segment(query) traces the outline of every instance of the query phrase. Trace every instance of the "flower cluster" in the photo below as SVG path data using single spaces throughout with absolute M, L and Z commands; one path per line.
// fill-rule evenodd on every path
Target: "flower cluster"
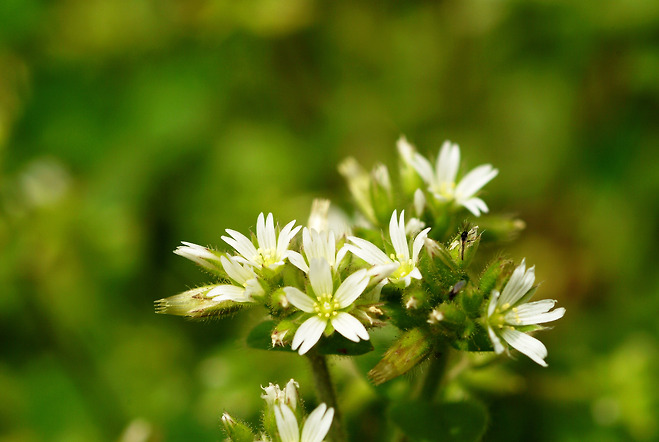
M 489 164 L 476 167 L 458 180 L 461 153 L 456 143 L 444 142 L 434 163 L 420 154 L 404 137 L 398 141 L 399 173 L 390 175 L 388 167 L 379 164 L 369 173 L 350 157 L 338 168 L 347 180 L 357 211 L 351 223 L 348 216 L 331 211 L 328 200 L 315 201 L 306 227 L 292 220 L 280 228 L 272 214 L 258 214 L 255 233 L 250 236 L 228 228 L 221 238 L 231 249 L 223 251 L 185 242 L 174 251 L 211 273 L 218 281 L 157 301 L 158 312 L 195 318 L 231 314 L 243 308 L 264 307 L 270 318 L 250 335 L 247 343 L 258 348 L 282 347 L 303 355 L 308 353 L 354 355 L 371 351 L 370 334 L 372 329 L 389 323 L 403 331 L 369 375 L 378 384 L 406 372 L 441 349 L 451 347 L 460 351 L 504 353 L 509 345 L 544 367 L 547 351 L 543 343 L 528 334 L 542 329 L 542 324 L 562 318 L 565 308 L 553 309 L 556 300 L 528 302 L 534 291 L 534 267 L 526 269 L 525 260 L 519 265 L 499 257 L 480 269 L 484 259 L 474 259 L 480 242 L 508 238 L 524 225 L 519 220 L 488 214 L 489 209 L 479 193 L 499 172 Z M 295 399 L 274 387 L 264 389 L 282 440 L 319 440 L 326 434 L 332 411 L 322 406 L 311 413 L 300 433 L 295 414 Z
M 263 416 L 264 429 L 257 438 L 249 426 L 233 418 L 226 411 L 222 416 L 222 423 L 229 439 L 233 441 L 254 441 L 267 442 L 275 440 L 283 442 L 322 442 L 329 431 L 334 417 L 334 409 L 322 403 L 317 407 L 305 418 L 298 393 L 299 384 L 291 379 L 282 390 L 278 385 L 271 384 L 267 387 L 262 387 L 264 393 L 261 397 L 265 400 L 266 406 Z M 302 419 L 303 423 L 300 427 L 299 423 Z

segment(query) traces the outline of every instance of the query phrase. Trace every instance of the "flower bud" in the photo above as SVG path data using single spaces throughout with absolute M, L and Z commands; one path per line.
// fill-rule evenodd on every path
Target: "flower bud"
M 374 210 L 376 216 L 380 224 L 385 225 L 388 221 L 394 208 L 393 203 L 392 186 L 388 170 L 386 166 L 382 164 L 377 164 L 373 169 L 371 173 L 371 204 Z
M 427 330 L 415 328 L 405 332 L 385 353 L 382 360 L 371 370 L 369 371 L 368 376 L 375 385 L 379 385 L 407 372 L 421 362 L 429 355 L 431 348 L 431 337 Z
M 206 296 L 216 285 L 210 285 L 192 289 L 171 297 L 165 298 L 155 301 L 156 313 L 183 316 L 193 318 L 222 317 L 235 312 L 241 308 L 242 304 L 227 300 L 218 302 Z
M 289 345 L 292 341 L 296 326 L 294 322 L 289 320 L 282 320 L 276 325 L 271 334 L 272 346 L 285 346 Z
M 427 322 L 445 332 L 458 333 L 464 328 L 466 320 L 467 318 L 463 310 L 453 303 L 444 303 L 439 305 L 434 309 L 432 311 Z
M 233 442 L 252 442 L 255 440 L 255 436 L 247 425 L 241 422 L 235 420 L 226 412 L 222 415 L 221 420 L 227 435 L 229 439 Z
M 474 226 L 470 228 L 464 228 L 454 239 L 449 246 L 448 249 L 452 259 L 456 264 L 458 268 L 463 269 L 468 267 L 474 257 L 479 244 L 481 236 L 478 232 L 478 226 Z
M 484 297 L 483 293 L 481 291 L 470 285 L 463 291 L 460 297 L 460 301 L 463 309 L 468 315 L 474 317 L 479 315 L 482 309 L 482 305 Z
M 400 177 L 403 190 L 406 195 L 412 195 L 416 189 L 425 188 L 425 184 L 420 177 L 418 173 L 412 165 L 415 149 L 407 140 L 404 136 L 401 136 L 397 142 L 397 147 L 400 157 L 399 165 L 400 171 Z
M 371 202 L 370 188 L 371 184 L 371 180 L 369 175 L 353 157 L 348 157 L 339 164 L 339 172 L 346 179 L 351 194 L 360 210 L 366 217 L 370 221 L 377 224 L 377 218 Z
M 500 258 L 491 263 L 484 272 L 480 280 L 479 289 L 483 296 L 487 296 L 496 287 L 501 287 L 504 280 L 508 278 L 514 269 L 514 264 L 512 260 L 507 260 Z
M 484 241 L 509 241 L 515 239 L 519 234 L 526 227 L 526 223 L 522 219 L 512 217 L 514 216 L 488 215 L 480 218 L 479 223 L 484 232 Z

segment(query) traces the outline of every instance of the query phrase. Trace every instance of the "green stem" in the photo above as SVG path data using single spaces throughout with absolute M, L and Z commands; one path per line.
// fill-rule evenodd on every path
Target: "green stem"
M 313 351 L 307 354 L 312 369 L 317 395 L 319 402 L 324 403 L 329 407 L 334 408 L 334 417 L 329 433 L 330 440 L 333 442 L 347 442 L 347 438 L 343 424 L 341 414 L 339 409 L 333 384 L 330 375 L 327 363 L 326 357 Z
M 419 399 L 427 401 L 432 401 L 435 397 L 444 376 L 447 365 L 449 353 L 448 345 L 444 344 L 436 347 L 431 357 L 423 379 L 418 386 L 414 396 Z

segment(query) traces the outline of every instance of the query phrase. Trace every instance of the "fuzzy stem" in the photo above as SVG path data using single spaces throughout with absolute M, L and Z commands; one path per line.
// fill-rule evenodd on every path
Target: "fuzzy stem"
M 334 408 L 334 417 L 329 433 L 330 440 L 333 442 L 347 442 L 347 438 L 343 424 L 341 415 L 336 398 L 333 384 L 330 375 L 327 363 L 326 357 L 313 351 L 307 354 L 309 360 L 311 365 L 317 395 L 319 402 L 323 402 L 329 407 Z
M 419 383 L 418 388 L 415 394 L 416 398 L 427 401 L 432 401 L 436 395 L 445 373 L 447 365 L 449 353 L 449 349 L 447 345 L 443 344 L 444 345 L 438 345 L 434 350 L 431 357 L 423 380 Z

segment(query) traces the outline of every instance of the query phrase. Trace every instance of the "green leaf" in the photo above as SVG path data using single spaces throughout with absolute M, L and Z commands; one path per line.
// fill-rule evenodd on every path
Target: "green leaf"
M 354 342 L 347 339 L 338 333 L 335 332 L 328 337 L 322 337 L 318 344 L 316 346 L 318 353 L 325 355 L 344 355 L 353 356 L 365 354 L 373 350 L 373 346 L 370 340 L 364 341 Z
M 463 442 L 478 441 L 484 434 L 487 422 L 487 412 L 483 406 L 478 403 L 471 401 L 448 403 L 432 403 L 421 401 L 402 401 L 393 404 L 390 410 L 390 416 L 393 422 L 413 441 L 430 441 Z
M 272 332 L 275 327 L 276 323 L 275 321 L 265 321 L 253 328 L 248 335 L 246 340 L 249 347 L 264 350 L 294 352 L 289 346 L 277 346 L 273 347 L 271 337 Z

